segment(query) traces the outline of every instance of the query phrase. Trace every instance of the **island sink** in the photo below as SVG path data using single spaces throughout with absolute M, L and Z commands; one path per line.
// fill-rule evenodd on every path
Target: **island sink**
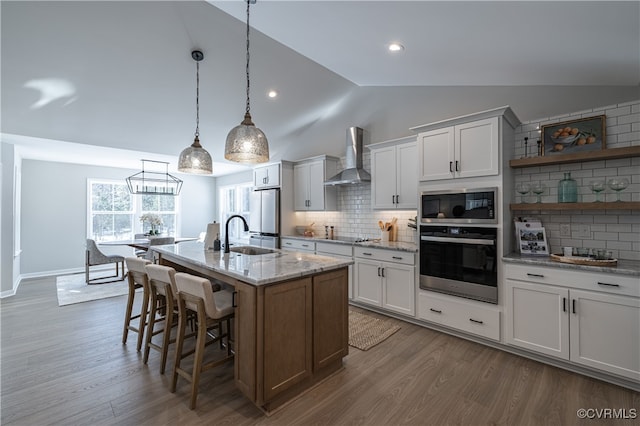
M 276 250 L 265 248 L 250 246 L 239 246 L 237 247 L 230 247 L 230 252 L 234 252 L 246 255 L 260 255 L 272 253 L 276 253 Z

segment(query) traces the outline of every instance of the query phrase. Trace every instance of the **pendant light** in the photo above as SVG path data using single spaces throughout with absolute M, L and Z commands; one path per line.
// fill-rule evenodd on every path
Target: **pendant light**
M 250 3 L 255 3 L 257 0 L 247 0 L 246 50 L 246 109 L 244 120 L 237 126 L 230 131 L 226 139 L 225 150 L 225 159 L 240 163 L 261 163 L 269 161 L 269 150 L 267 138 L 261 130 L 255 126 L 251 119 L 250 110 L 250 89 L 249 66 L 250 57 L 249 48 L 250 44 L 249 39 L 250 28 L 249 23 L 249 15 Z
M 192 57 L 196 62 L 196 123 L 195 138 L 193 144 L 182 151 L 179 157 L 178 166 L 178 170 L 185 173 L 200 174 L 212 174 L 212 159 L 210 154 L 200 145 L 199 136 L 199 62 L 205 57 L 201 51 L 195 50 L 192 53 Z

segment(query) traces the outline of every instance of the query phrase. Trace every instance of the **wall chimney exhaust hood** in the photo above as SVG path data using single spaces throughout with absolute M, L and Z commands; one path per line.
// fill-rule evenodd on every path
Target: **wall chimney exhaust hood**
M 347 130 L 346 153 L 345 170 L 325 181 L 324 185 L 329 186 L 367 183 L 371 181 L 371 177 L 369 173 L 363 169 L 363 144 L 364 132 L 362 128 L 356 127 L 351 127 Z

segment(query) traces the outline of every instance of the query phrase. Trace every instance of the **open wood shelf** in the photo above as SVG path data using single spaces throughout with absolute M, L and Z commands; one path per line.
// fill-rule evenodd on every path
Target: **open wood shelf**
M 510 211 L 554 210 L 636 210 L 640 209 L 640 202 L 592 202 L 570 203 L 530 203 L 510 204 Z
M 625 158 L 636 156 L 640 156 L 640 146 L 632 146 L 626 147 L 606 149 L 599 151 L 592 151 L 552 156 L 528 157 L 530 158 L 514 159 L 509 161 L 510 168 L 517 168 L 561 164 L 612 159 Z

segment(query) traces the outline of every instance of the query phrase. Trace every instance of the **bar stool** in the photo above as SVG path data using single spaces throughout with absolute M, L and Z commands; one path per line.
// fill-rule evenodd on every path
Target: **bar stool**
M 146 339 L 143 361 L 147 365 L 149 354 L 149 349 L 155 349 L 161 353 L 160 374 L 164 374 L 165 370 L 169 345 L 175 342 L 175 338 L 171 340 L 171 330 L 174 325 L 174 319 L 178 316 L 177 290 L 175 279 L 176 272 L 173 268 L 165 266 L 152 264 L 147 264 L 146 269 L 149 280 L 150 294 L 150 311 L 149 320 L 147 324 Z M 159 345 L 153 342 L 153 337 L 162 333 L 162 343 Z M 156 323 L 165 321 L 162 328 L 155 330 Z
M 172 381 L 170 389 L 172 393 L 176 391 L 178 374 L 191 383 L 190 409 L 195 409 L 197 396 L 200 373 L 217 366 L 233 358 L 230 338 L 231 320 L 234 316 L 234 309 L 232 305 L 232 292 L 227 290 L 213 292 L 211 283 L 208 279 L 184 273 L 176 273 L 175 278 L 178 294 L 178 307 L 179 313 L 178 332 L 176 340 L 176 353 Z M 195 349 L 183 352 L 185 337 L 185 329 L 188 311 L 194 312 L 197 319 L 197 325 Z M 226 338 L 227 347 L 226 357 L 203 364 L 203 358 L 205 346 Z M 193 368 L 191 372 L 180 367 L 182 359 L 194 354 Z M 218 327 L 222 322 L 226 322 L 226 333 L 220 333 L 216 336 L 209 335 L 208 330 Z
M 150 261 L 134 257 L 126 257 L 125 261 L 128 271 L 128 277 L 129 289 L 123 332 L 122 343 L 126 344 L 129 330 L 139 333 L 136 348 L 137 352 L 141 350 L 148 311 L 149 289 L 148 277 L 144 266 L 150 263 Z M 143 290 L 140 312 L 134 315 L 132 311 L 137 288 L 142 288 Z M 131 324 L 132 320 L 139 319 L 139 323 L 137 327 Z

